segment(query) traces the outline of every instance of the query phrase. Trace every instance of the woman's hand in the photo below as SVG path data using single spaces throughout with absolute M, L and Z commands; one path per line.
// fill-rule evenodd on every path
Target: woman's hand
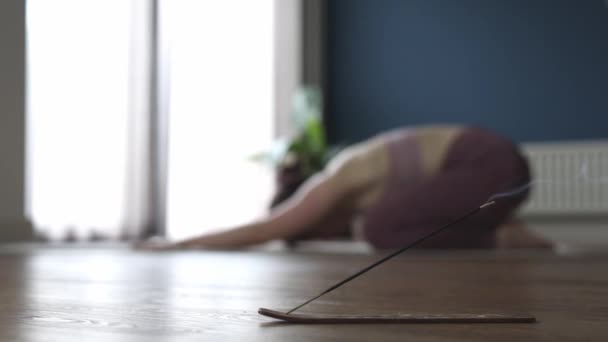
M 136 242 L 133 246 L 134 249 L 148 251 L 167 251 L 174 250 L 183 249 L 185 248 L 178 243 L 171 242 L 161 237 L 153 237 L 146 240 Z

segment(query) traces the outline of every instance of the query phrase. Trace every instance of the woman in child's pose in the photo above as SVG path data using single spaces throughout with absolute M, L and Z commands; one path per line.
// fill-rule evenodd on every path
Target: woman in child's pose
M 277 239 L 296 241 L 302 239 L 345 238 L 364 239 L 377 248 L 397 248 L 405 245 L 483 204 L 492 195 L 530 183 L 529 165 L 513 142 L 494 132 L 477 127 L 449 126 L 433 126 L 407 127 L 386 132 L 345 149 L 331 161 L 325 169 L 301 183 L 290 197 L 279 204 L 263 219 L 216 233 L 207 234 L 174 243 L 148 244 L 151 248 L 233 248 L 249 246 Z M 527 191 L 501 201 L 423 243 L 421 247 L 448 248 L 545 247 L 551 245 L 513 220 L 515 211 L 528 196 Z

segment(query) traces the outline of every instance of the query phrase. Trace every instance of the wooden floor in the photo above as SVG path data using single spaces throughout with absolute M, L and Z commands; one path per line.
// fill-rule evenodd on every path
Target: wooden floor
M 302 309 L 301 313 L 353 314 L 429 313 L 434 314 L 475 313 L 519 313 L 535 315 L 540 322 L 533 324 L 356 325 L 299 325 L 279 323 L 256 314 L 259 307 L 283 310 L 293 307 L 377 259 L 379 255 L 325 254 L 266 252 L 175 252 L 165 253 L 135 252 L 125 249 L 5 249 L 0 249 L 0 341 L 373 341 L 396 340 L 409 341 L 608 341 L 608 255 L 580 256 L 557 256 L 547 253 L 462 252 L 438 253 L 416 252 L 400 256 Z

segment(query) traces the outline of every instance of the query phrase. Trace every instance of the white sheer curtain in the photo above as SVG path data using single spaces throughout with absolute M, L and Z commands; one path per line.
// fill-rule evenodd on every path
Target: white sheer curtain
M 270 147 L 275 131 L 276 80 L 275 67 L 275 0 L 160 0 L 158 40 L 163 52 L 158 65 L 151 65 L 155 60 L 146 29 L 151 27 L 149 12 L 151 0 L 28 0 L 28 203 L 30 217 L 38 229 L 53 238 L 64 238 L 68 233 L 77 238 L 88 238 L 96 234 L 111 238 L 138 235 L 151 225 L 166 226 L 170 238 L 179 238 L 247 221 L 264 213 L 273 189 L 273 174 L 267 166 L 254 163 L 249 157 Z M 160 110 L 168 120 L 167 192 L 153 190 L 154 173 L 164 175 L 157 167 L 154 145 L 150 89 L 155 68 L 162 71 L 158 81 Z M 166 216 L 155 214 L 166 210 Z
M 270 147 L 273 138 L 274 126 L 274 0 L 211 0 L 207 1 L 187 0 L 168 0 L 161 7 L 166 16 L 162 23 L 168 31 L 170 72 L 168 188 L 167 232 L 170 238 L 181 238 L 247 221 L 265 212 L 273 186 L 271 169 L 248 160 L 250 156 Z
M 147 162 L 147 133 L 140 131 L 146 126 L 148 74 L 146 68 L 147 50 L 143 18 L 147 0 L 28 0 L 27 5 L 28 102 L 28 208 L 30 217 L 39 231 L 54 239 L 65 238 L 66 234 L 76 238 L 87 238 L 94 236 L 113 238 L 132 233 L 146 224 L 147 183 L 145 166 Z

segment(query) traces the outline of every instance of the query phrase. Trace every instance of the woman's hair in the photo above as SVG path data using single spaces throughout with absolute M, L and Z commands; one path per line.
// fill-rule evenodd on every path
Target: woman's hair
M 303 172 L 300 161 L 294 160 L 293 162 L 286 164 L 279 165 L 276 171 L 275 181 L 276 185 L 276 190 L 270 204 L 270 209 L 274 208 L 292 196 L 306 180 L 308 178 Z

